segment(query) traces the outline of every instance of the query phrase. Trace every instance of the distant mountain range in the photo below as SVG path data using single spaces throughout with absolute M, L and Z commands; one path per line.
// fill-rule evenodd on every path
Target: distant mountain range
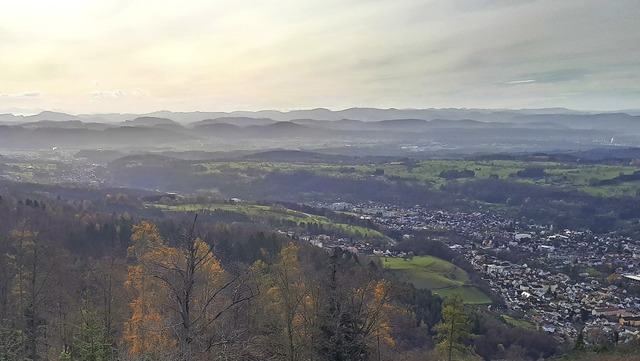
M 437 109 L 400 109 L 352 108 L 336 111 L 321 108 L 305 110 L 294 110 L 286 112 L 273 110 L 251 111 L 217 112 L 179 112 L 161 111 L 144 114 L 85 114 L 73 115 L 59 112 L 45 111 L 35 115 L 26 116 L 9 114 L 0 114 L 0 122 L 19 123 L 26 123 L 44 121 L 81 121 L 87 123 L 134 123 L 131 125 L 154 125 L 160 123 L 200 124 L 221 123 L 228 123 L 240 125 L 264 125 L 274 122 L 301 120 L 322 120 L 326 121 L 353 120 L 367 122 L 400 119 L 409 119 L 432 120 L 438 119 L 455 120 L 463 120 L 468 119 L 483 122 L 504 122 L 528 120 L 536 121 L 542 119 L 576 119 L 585 116 L 595 119 L 606 118 L 631 117 L 640 115 L 640 110 L 631 110 L 624 112 L 604 112 L 600 113 L 577 111 L 561 108 L 529 109 L 514 110 L 494 109 L 459 109 L 455 108 Z
M 331 120 L 333 121 L 347 119 L 366 121 L 376 121 L 394 119 L 421 119 L 425 120 L 442 119 L 450 119 L 454 120 L 469 119 L 488 122 L 496 122 L 509 121 L 514 117 L 521 115 L 584 115 L 597 113 L 578 111 L 561 108 L 509 110 L 497 109 L 459 109 L 455 108 L 439 109 L 400 109 L 352 108 L 336 111 L 321 108 L 305 110 L 294 110 L 286 112 L 274 110 L 222 112 L 181 112 L 161 111 L 144 114 L 87 114 L 73 115 L 57 112 L 45 111 L 35 115 L 26 116 L 7 114 L 0 114 L 0 122 L 35 122 L 43 120 L 57 121 L 78 120 L 85 122 L 112 123 L 117 123 L 144 117 L 169 119 L 184 124 L 200 121 L 221 119 L 223 123 L 225 118 L 244 119 L 269 119 L 276 121 L 290 121 L 298 119 Z M 624 112 L 633 115 L 640 115 L 640 110 L 631 110 Z
M 630 145 L 640 145 L 640 116 L 623 113 L 588 113 L 565 109 L 509 110 L 467 109 L 394 109 L 352 108 L 339 111 L 323 109 L 299 110 L 285 112 L 270 110 L 252 112 L 242 111 L 226 113 L 220 112 L 173 112 L 163 111 L 140 115 L 124 114 L 73 115 L 56 112 L 45 112 L 30 116 L 0 115 L 0 149 L 12 149 L 63 147 L 84 149 L 106 147 L 171 147 L 177 144 L 187 144 L 203 146 L 217 142 L 252 141 L 269 140 L 331 143 L 336 140 L 361 142 L 392 143 L 420 147 L 424 144 L 437 144 L 442 147 L 475 146 L 491 146 L 495 144 L 534 144 L 547 147 L 561 147 L 565 144 L 614 143 L 614 139 L 623 139 Z

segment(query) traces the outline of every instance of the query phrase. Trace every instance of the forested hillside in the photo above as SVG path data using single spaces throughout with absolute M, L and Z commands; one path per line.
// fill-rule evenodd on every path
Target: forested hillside
M 526 358 L 549 357 L 560 350 L 553 338 L 542 333 L 513 328 L 481 309 L 469 308 L 454 301 L 443 302 L 438 296 L 396 279 L 384 277 L 384 269 L 378 260 L 353 254 L 339 249 L 329 252 L 272 230 L 263 224 L 240 222 L 226 223 L 196 216 L 192 211 L 161 213 L 149 218 L 140 198 L 122 193 L 94 201 L 53 198 L 43 193 L 19 194 L 3 193 L 0 205 L 0 319 L 0 354 L 4 360 L 329 360 L 417 360 L 444 355 L 450 345 L 460 357 L 493 358 L 517 354 Z M 451 338 L 446 321 L 452 311 L 465 316 L 470 322 L 454 326 L 465 336 Z

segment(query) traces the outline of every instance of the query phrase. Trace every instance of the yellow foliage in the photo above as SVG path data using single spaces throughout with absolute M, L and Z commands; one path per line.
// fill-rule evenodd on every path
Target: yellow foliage
M 145 307 L 148 303 L 139 298 L 129 303 L 133 310 L 132 316 L 124 325 L 123 336 L 123 340 L 128 346 L 127 350 L 129 354 L 135 355 L 146 354 L 160 354 L 164 351 L 175 348 L 175 341 L 165 329 L 164 324 L 164 316 L 156 309 Z
M 374 296 L 377 301 L 382 300 L 386 298 L 387 297 L 389 285 L 387 281 L 383 280 L 379 280 L 376 284 L 374 292 Z
M 174 328 L 168 325 L 176 325 L 176 319 L 180 317 L 173 310 L 180 308 L 175 304 L 184 294 L 179 290 L 184 284 L 190 264 L 197 264 L 196 269 L 189 279 L 196 284 L 190 293 L 190 309 L 194 312 L 205 312 L 202 323 L 206 325 L 209 313 L 216 314 L 207 308 L 212 305 L 211 300 L 226 280 L 226 273 L 208 244 L 199 238 L 194 239 L 191 247 L 178 248 L 167 245 L 161 237 L 156 226 L 147 220 L 134 225 L 128 254 L 135 263 L 129 266 L 125 285 L 133 294 L 133 299 L 129 305 L 131 309 L 131 316 L 124 326 L 123 339 L 129 353 L 133 355 L 143 354 L 150 355 L 162 353 L 164 350 L 175 349 L 177 342 Z
M 163 324 L 165 318 L 162 312 L 161 296 L 166 290 L 166 286 L 153 277 L 152 266 L 163 262 L 170 248 L 165 245 L 155 225 L 147 221 L 143 221 L 133 226 L 132 243 L 128 250 L 129 256 L 134 257 L 137 263 L 129 266 L 124 285 L 135 295 L 129 305 L 132 311 L 131 317 L 124 325 L 123 340 L 127 346 L 128 352 L 133 355 L 157 353 L 172 347 L 175 343 Z
M 284 265 L 291 267 L 297 267 L 297 263 L 299 247 L 293 243 L 289 243 L 286 247 L 282 248 L 280 253 L 281 263 Z
M 152 248 L 164 245 L 164 242 L 159 233 L 156 225 L 148 221 L 142 221 L 132 227 L 133 233 L 131 237 L 131 241 L 132 245 L 128 248 L 128 254 L 132 257 L 138 257 L 149 249 Z
M 272 298 L 280 297 L 281 290 L 279 288 L 275 287 L 270 287 L 267 291 L 267 295 L 271 297 Z
M 395 346 L 395 341 L 390 334 L 391 328 L 390 321 L 391 315 L 400 312 L 400 309 L 399 309 L 388 302 L 389 294 L 389 290 L 391 286 L 389 282 L 384 280 L 380 280 L 378 281 L 372 281 L 376 283 L 373 290 L 373 298 L 369 306 L 370 312 L 374 315 L 378 316 L 373 318 L 376 319 L 375 334 L 378 337 L 389 346 Z
M 194 242 L 196 250 L 196 259 L 202 259 L 203 268 L 206 272 L 205 274 L 211 279 L 218 279 L 224 274 L 224 270 L 221 265 L 220 262 L 215 255 L 211 250 L 210 246 L 200 238 L 196 238 Z
M 16 246 L 20 247 L 24 249 L 30 249 L 34 247 L 34 243 L 38 236 L 38 232 L 24 229 L 25 230 L 20 230 L 14 229 L 9 234 L 10 238 Z
M 300 314 L 296 314 L 293 318 L 292 323 L 294 327 L 299 327 L 303 325 L 305 320 Z
M 256 260 L 250 267 L 251 270 L 254 271 L 261 271 L 268 267 L 268 266 L 263 260 L 259 259 L 260 260 Z
M 314 303 L 314 301 L 312 297 L 308 295 L 306 297 L 305 295 L 304 302 L 305 308 L 310 309 L 313 307 Z

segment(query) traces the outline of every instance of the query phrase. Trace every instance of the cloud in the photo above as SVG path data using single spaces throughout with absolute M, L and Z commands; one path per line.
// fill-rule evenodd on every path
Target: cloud
M 0 94 L 0 97 L 11 98 L 30 98 L 37 97 L 41 95 L 41 93 L 36 91 L 29 91 L 31 92 L 13 93 L 4 93 Z
M 34 88 L 61 101 L 60 105 L 79 112 L 153 110 L 157 107 L 187 110 L 216 110 L 234 103 L 250 109 L 275 108 L 376 106 L 397 107 L 463 107 L 493 105 L 501 107 L 562 106 L 611 108 L 621 105 L 627 109 L 638 105 L 640 48 L 629 45 L 640 43 L 637 21 L 640 10 L 638 0 L 599 1 L 497 0 L 303 0 L 220 1 L 196 0 L 179 3 L 167 0 L 104 0 L 92 2 L 75 1 L 73 12 L 55 2 L 28 0 L 8 4 L 0 14 L 0 50 L 13 56 L 0 58 L 0 83 L 8 90 Z M 24 102 L 30 97 L 2 95 L 3 103 Z M 545 102 L 549 94 L 568 94 L 568 101 Z
M 520 80 L 510 81 L 506 84 L 519 84 L 532 83 L 534 82 L 542 84 L 548 84 L 572 81 L 581 79 L 585 76 L 585 72 L 581 70 L 577 69 L 569 69 L 565 70 L 558 70 L 528 74 L 524 74 L 519 78 L 527 80 Z
M 98 99 L 113 98 L 122 98 L 127 96 L 127 94 L 123 91 L 119 89 L 115 89 L 117 90 L 104 90 L 94 91 L 89 94 L 94 98 Z
M 93 91 L 89 93 L 93 98 L 97 100 L 106 99 L 111 99 L 134 98 L 138 98 L 146 96 L 149 93 L 143 89 L 139 88 L 134 88 L 129 91 L 125 91 L 120 89 L 108 90 L 101 90 Z
M 129 93 L 130 96 L 135 97 L 142 97 L 147 95 L 149 93 L 144 90 L 139 88 L 133 88 Z
M 518 80 L 507 82 L 507 84 L 513 84 L 515 85 L 520 84 L 524 84 L 533 83 L 537 81 L 534 79 L 528 79 L 526 80 Z

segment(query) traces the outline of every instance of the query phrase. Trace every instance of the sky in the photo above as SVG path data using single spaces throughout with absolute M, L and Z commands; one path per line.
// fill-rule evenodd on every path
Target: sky
M 640 108 L 640 0 L 235 0 L 198 0 L 176 1 L 152 0 L 23 0 L 3 2 L 0 21 L 0 113 L 31 114 L 45 109 L 73 113 L 142 113 L 160 110 L 182 111 L 283 110 L 315 108 L 343 109 L 353 107 L 406 108 L 564 108 L 607 111 Z

